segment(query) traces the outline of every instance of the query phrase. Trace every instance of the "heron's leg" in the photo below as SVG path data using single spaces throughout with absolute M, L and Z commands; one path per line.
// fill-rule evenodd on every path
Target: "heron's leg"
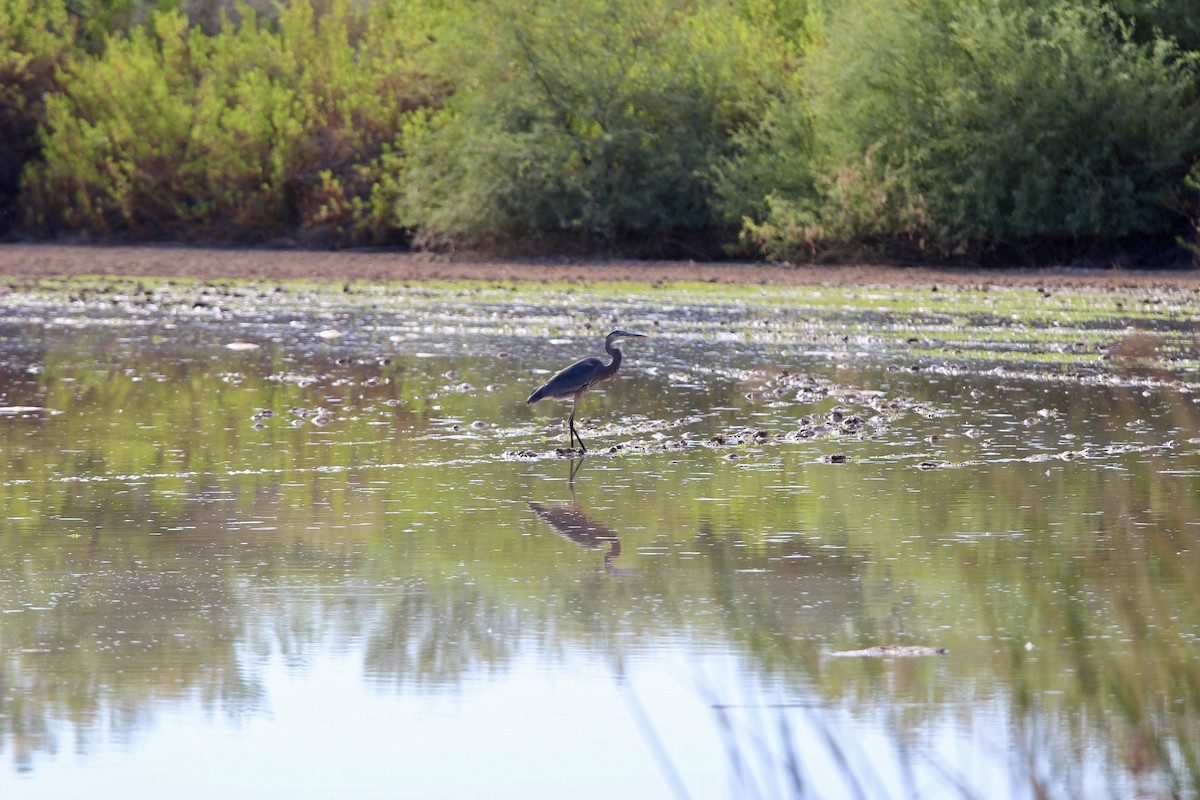
M 570 420 L 571 431 L 574 436 L 575 441 L 577 441 L 579 445 L 580 449 L 582 453 L 586 453 L 587 449 L 578 433 L 577 432 L 574 427 L 573 420 L 573 414 Z
M 576 394 L 574 398 L 571 412 L 569 416 L 569 425 L 570 433 L 573 439 L 569 439 L 569 445 L 573 445 L 574 441 L 578 441 L 581 452 L 586 453 L 586 449 L 574 426 L 574 417 L 580 395 Z

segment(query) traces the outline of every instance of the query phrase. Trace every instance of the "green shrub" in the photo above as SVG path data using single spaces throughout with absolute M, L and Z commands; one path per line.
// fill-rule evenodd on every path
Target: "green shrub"
M 1111 4 L 1120 15 L 1134 24 L 1134 34 L 1139 40 L 1151 41 L 1155 38 L 1171 38 L 1184 50 L 1200 50 L 1200 11 L 1195 0 L 1111 0 Z
M 35 225 L 48 233 L 62 226 L 91 235 L 184 240 L 259 241 L 294 234 L 314 243 L 378 242 L 402 235 L 377 205 L 374 189 L 394 160 L 391 154 L 407 112 L 437 101 L 438 87 L 415 67 L 413 55 L 425 47 L 426 9 L 416 4 L 381 4 L 365 10 L 350 0 L 331 0 L 319 16 L 306 1 L 283 8 L 274 24 L 262 24 L 248 7 L 237 25 L 226 20 L 218 34 L 207 36 L 178 10 L 153 15 L 148 26 L 108 40 L 101 55 L 84 59 L 66 73 L 63 93 L 47 99 L 43 162 L 26 170 L 25 190 Z
M 1181 204 L 1187 219 L 1187 229 L 1184 234 L 1180 236 L 1179 241 L 1192 255 L 1193 262 L 1200 267 L 1200 161 L 1196 161 L 1193 165 L 1185 179 L 1185 190 L 1183 200 Z
M 755 21 L 724 6 L 653 0 L 584 0 L 578 3 L 530 4 L 509 0 L 479 11 L 477 26 L 458 29 L 461 41 L 490 42 L 462 64 L 461 88 L 444 109 L 412 124 L 400 212 L 404 221 L 419 227 L 423 243 L 446 246 L 487 242 L 530 247 L 547 238 L 595 247 L 632 246 L 640 250 L 653 249 L 679 231 L 694 237 L 719 225 L 712 203 L 715 164 L 733 148 L 733 132 L 755 123 L 769 99 L 769 87 L 781 70 L 779 50 Z
M 85 51 L 94 54 L 102 52 L 107 38 L 115 34 L 124 34 L 146 23 L 155 11 L 165 11 L 177 8 L 181 0 L 64 0 L 67 11 L 75 21 L 77 32 L 77 45 Z
M 57 87 L 56 71 L 72 56 L 73 28 L 61 0 L 47 0 L 31 3 L 26 0 L 0 0 L 0 236 L 18 225 L 21 214 L 18 197 L 21 169 L 40 152 L 37 133 L 43 118 L 43 96 Z
M 894 169 L 877 164 L 876 148 L 871 148 L 859 159 L 838 165 L 828 174 L 814 172 L 814 163 L 789 153 L 796 169 L 807 167 L 809 171 L 798 173 L 807 180 L 790 186 L 780 184 L 764 198 L 765 215 L 744 218 L 740 240 L 745 252 L 755 252 L 776 260 L 839 260 L 863 258 L 884 251 L 919 251 L 925 247 L 928 216 L 919 196 L 908 190 L 904 177 Z
M 273 24 L 278 18 L 281 8 L 292 5 L 290 0 L 64 0 L 68 15 L 74 18 L 77 31 L 76 43 L 81 49 L 92 54 L 102 53 L 107 42 L 112 36 L 128 34 L 136 28 L 146 26 L 156 12 L 180 11 L 189 19 L 189 26 L 194 26 L 211 35 L 219 32 L 226 18 L 238 20 L 248 11 L 260 20 L 268 20 Z
M 728 153 L 714 164 L 714 193 L 710 203 L 719 220 L 730 227 L 755 226 L 772 213 L 769 209 L 783 197 L 807 197 L 812 195 L 819 177 L 814 162 L 813 132 L 806 102 L 801 69 L 792 69 L 781 74 L 781 79 L 757 119 L 733 132 Z
M 1178 221 L 1170 206 L 1199 136 L 1190 65 L 1170 43 L 1137 44 L 1110 11 L 1050 2 L 1032 5 L 1012 0 L 931 0 L 925 2 L 853 0 L 831 22 L 824 43 L 812 48 L 809 75 L 814 132 L 824 177 L 813 196 L 777 197 L 765 225 L 751 227 L 749 233 L 777 252 L 819 244 L 822 239 L 894 239 L 928 250 L 951 252 L 1038 240 L 1103 239 L 1168 230 Z M 848 196 L 842 175 L 853 176 Z
M 901 246 L 924 253 L 974 253 L 1011 244 L 1104 239 L 1177 230 L 1196 221 L 1183 178 L 1200 153 L 1200 116 L 1196 112 L 1200 19 L 1191 0 L 591 0 L 569 3 L 372 0 L 0 0 L 0 235 L 22 218 L 36 235 L 74 231 L 86 237 L 250 242 L 290 236 L 308 244 L 400 243 L 413 232 L 424 246 L 586 247 L 649 254 L 706 253 L 741 229 L 741 251 L 783 258 L 853 255 Z

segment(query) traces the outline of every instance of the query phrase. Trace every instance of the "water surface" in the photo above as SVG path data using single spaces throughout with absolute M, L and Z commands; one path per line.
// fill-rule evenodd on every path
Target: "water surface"
M 1194 312 L 1188 298 L 1167 293 L 1036 293 L 1032 290 L 795 290 L 614 286 L 197 284 L 97 282 L 8 287 L 0 313 L 0 775 L 0 793 L 7 797 L 201 797 L 696 797 L 1128 796 L 1196 793 L 1200 692 L 1200 412 Z M 523 400 L 551 371 L 599 350 L 603 334 L 616 326 L 652 335 L 627 346 L 622 374 L 579 407 L 587 458 L 566 453 L 565 407 Z M 871 648 L 896 646 L 929 655 L 879 657 Z

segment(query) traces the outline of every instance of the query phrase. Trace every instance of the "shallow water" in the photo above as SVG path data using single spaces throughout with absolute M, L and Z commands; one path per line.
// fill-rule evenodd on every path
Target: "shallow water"
M 0 793 L 5 797 L 151 797 L 346 797 L 749 796 L 1010 797 L 1196 793 L 1200 699 L 1200 399 L 1192 306 L 1175 295 L 948 291 L 711 291 L 693 287 L 348 286 L 344 292 L 296 285 L 98 283 L 49 287 L 10 286 L 0 306 L 0 709 Z M 553 370 L 597 350 L 612 326 L 652 334 L 627 346 L 622 374 L 579 406 L 587 458 L 566 454 L 565 407 L 523 400 Z M 929 655 L 876 657 L 869 647 L 929 647 Z

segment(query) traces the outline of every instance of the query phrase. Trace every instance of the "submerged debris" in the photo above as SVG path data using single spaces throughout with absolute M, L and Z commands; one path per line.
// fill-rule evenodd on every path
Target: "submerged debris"
M 883 645 L 854 650 L 836 651 L 832 652 L 828 655 L 839 657 L 865 657 L 888 658 L 900 658 L 945 655 L 949 652 L 948 648 L 908 645 Z

